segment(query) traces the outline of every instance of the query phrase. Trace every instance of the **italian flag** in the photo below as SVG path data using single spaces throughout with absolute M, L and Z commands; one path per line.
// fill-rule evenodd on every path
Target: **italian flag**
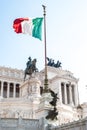
M 28 34 L 32 36 L 41 40 L 42 40 L 42 24 L 43 18 L 37 18 L 33 19 L 25 18 L 18 18 L 14 20 L 13 25 L 14 31 L 17 33 L 21 33 Z

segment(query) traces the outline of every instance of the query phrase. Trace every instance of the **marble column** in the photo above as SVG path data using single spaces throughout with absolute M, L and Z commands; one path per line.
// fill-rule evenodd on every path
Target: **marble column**
M 1 95 L 1 80 L 0 82 L 0 97 Z
M 64 83 L 64 101 L 66 105 L 67 103 L 67 92 L 66 87 L 66 83 Z
M 59 100 L 61 104 L 62 102 L 62 97 L 61 86 L 61 82 L 58 83 L 59 91 Z
M 13 88 L 13 96 L 15 99 L 16 95 L 16 84 L 14 82 L 13 86 L 14 90 Z
M 77 96 L 79 96 L 78 91 L 78 86 L 76 84 L 74 87 L 74 98 L 76 99 L 74 99 L 76 107 L 78 104 L 79 97 Z
M 10 90 L 10 83 L 8 83 L 7 86 L 7 98 L 9 98 L 10 94 L 9 96 Z
M 1 81 L 1 95 L 3 98 L 3 81 Z
M 72 104 L 72 88 L 70 83 L 69 88 L 69 103 Z

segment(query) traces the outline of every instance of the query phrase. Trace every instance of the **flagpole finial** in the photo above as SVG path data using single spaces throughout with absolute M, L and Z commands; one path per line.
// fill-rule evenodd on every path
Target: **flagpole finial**
M 44 5 L 42 5 L 44 12 L 43 16 L 44 15 L 45 17 L 46 13 L 46 6 Z
M 41 6 L 44 8 L 46 8 L 46 6 L 44 5 Z

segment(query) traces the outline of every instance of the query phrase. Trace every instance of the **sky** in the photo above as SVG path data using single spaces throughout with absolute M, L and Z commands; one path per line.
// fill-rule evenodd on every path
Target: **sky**
M 25 17 L 33 18 L 38 17 L 43 17 L 43 10 L 42 5 L 46 5 L 46 30 L 47 52 L 47 56 L 50 58 L 54 59 L 55 63 L 58 59 L 62 64 L 62 69 L 71 71 L 75 77 L 79 79 L 79 81 L 78 85 L 79 89 L 80 101 L 83 102 L 87 100 L 87 92 L 85 89 L 87 85 L 87 57 L 86 59 L 87 53 L 87 0 L 36 0 L 0 0 L 0 53 L 0 66 L 10 67 L 12 68 L 23 69 L 23 71 L 26 67 L 26 63 L 30 55 L 32 59 L 35 58 L 37 59 L 37 68 L 40 70 L 44 68 L 44 39 L 41 41 L 28 35 L 20 34 L 16 34 L 13 29 L 13 22 L 16 18 Z

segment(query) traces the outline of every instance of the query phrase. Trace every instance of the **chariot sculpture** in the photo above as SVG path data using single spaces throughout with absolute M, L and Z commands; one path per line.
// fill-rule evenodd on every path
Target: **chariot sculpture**
M 52 58 L 48 58 L 47 56 L 47 61 L 48 61 L 47 65 L 50 66 L 57 68 L 63 67 L 60 65 L 62 64 L 59 60 L 55 63 L 53 59 Z

